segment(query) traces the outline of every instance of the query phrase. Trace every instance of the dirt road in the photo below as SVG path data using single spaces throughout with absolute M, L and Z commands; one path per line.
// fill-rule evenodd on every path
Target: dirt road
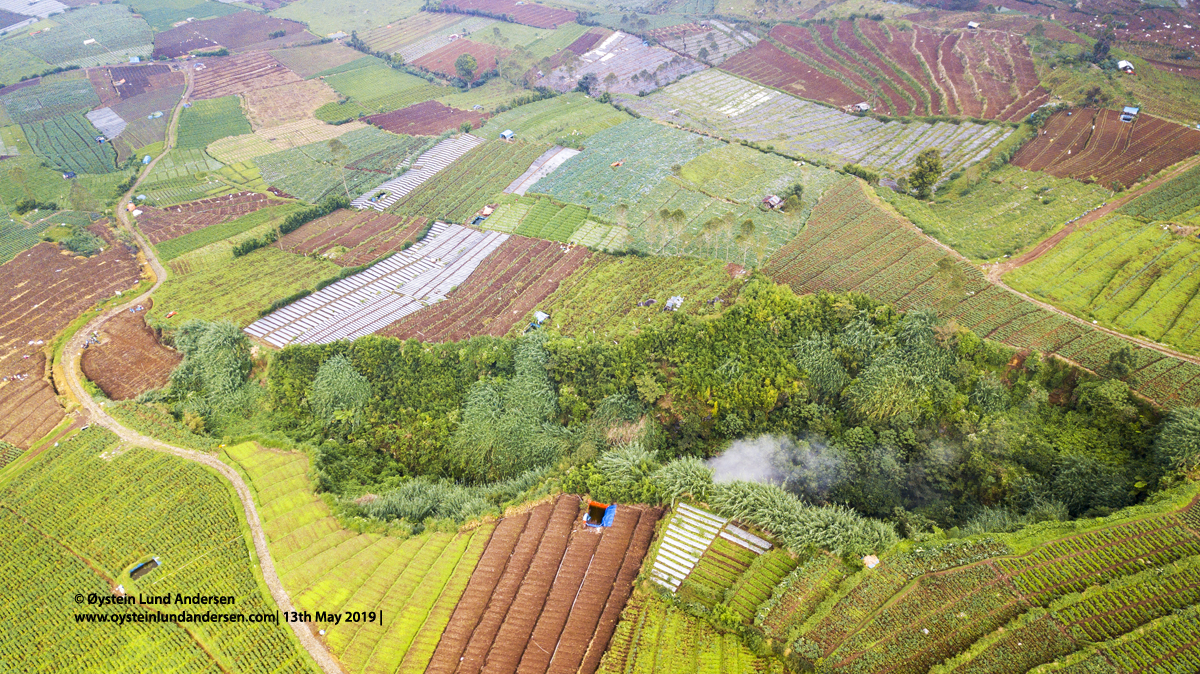
M 114 315 L 146 301 L 166 280 L 166 271 L 156 257 L 154 250 L 131 225 L 125 205 L 157 162 L 156 158 L 144 170 L 129 193 L 119 202 L 117 211 L 120 224 L 134 236 L 155 276 L 155 282 L 149 290 L 126 303 L 109 309 L 88 323 L 63 347 L 63 366 L 67 383 L 92 422 L 107 428 L 129 443 L 167 453 L 210 467 L 233 485 L 240 501 L 252 536 L 255 553 L 265 581 L 280 612 L 295 610 L 276 571 L 249 487 L 235 470 L 212 455 L 174 446 L 140 434 L 122 425 L 108 414 L 91 398 L 80 382 L 80 359 L 86 338 L 106 320 Z M 340 674 L 344 671 L 333 656 L 315 637 L 304 623 L 289 623 L 300 642 L 320 668 L 327 674 Z M 193 84 L 191 72 L 186 70 L 187 86 L 184 96 L 174 112 L 168 127 L 165 148 L 173 148 L 177 135 L 177 127 L 184 103 L 189 99 Z

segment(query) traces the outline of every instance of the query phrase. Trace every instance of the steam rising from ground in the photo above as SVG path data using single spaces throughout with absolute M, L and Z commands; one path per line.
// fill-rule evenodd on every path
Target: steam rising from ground
M 779 468 L 787 462 L 785 457 L 796 445 L 787 437 L 764 435 L 753 439 L 745 439 L 734 441 L 724 453 L 708 461 L 708 466 L 714 470 L 714 481 L 718 483 L 737 481 L 745 481 L 762 483 L 783 484 L 787 475 Z
M 719 483 L 740 480 L 781 485 L 790 490 L 811 498 L 819 495 L 845 479 L 843 461 L 823 440 L 813 437 L 796 440 L 783 436 L 762 435 L 756 438 L 737 440 L 722 454 L 709 460 L 707 465 L 714 470 L 714 481 Z

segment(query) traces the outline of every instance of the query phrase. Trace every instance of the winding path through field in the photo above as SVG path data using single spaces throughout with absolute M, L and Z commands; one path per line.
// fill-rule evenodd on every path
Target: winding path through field
M 118 204 L 117 217 L 121 225 L 135 238 L 155 276 L 155 281 L 151 288 L 128 302 L 105 311 L 79 330 L 63 347 L 62 361 L 67 384 L 88 415 L 91 422 L 105 427 L 127 442 L 173 455 L 211 468 L 232 484 L 242 505 L 263 577 L 279 610 L 285 612 L 295 610 L 277 574 L 250 489 L 240 475 L 231 467 L 212 455 L 174 446 L 140 434 L 124 426 L 107 414 L 82 386 L 80 379 L 80 359 L 86 337 L 109 318 L 145 301 L 159 288 L 166 278 L 166 270 L 157 259 L 153 249 L 130 223 L 125 206 L 157 162 L 176 142 L 178 122 L 185 102 L 189 99 L 194 84 L 189 65 L 184 67 L 188 87 L 174 111 L 168 129 L 163 153 L 145 168 L 129 192 Z M 288 623 L 305 649 L 326 674 L 340 674 L 344 671 L 328 650 L 303 623 Z
M 1019 257 L 997 264 L 983 267 L 987 278 L 996 285 L 1041 307 L 1085 325 L 1090 328 L 1133 342 L 1141 346 L 1178 359 L 1200 364 L 1200 357 L 1178 351 L 1157 342 L 1137 337 L 1087 321 L 1079 316 L 1013 288 L 1003 281 L 1004 275 L 1038 259 L 1050 251 L 1080 227 L 1099 220 L 1138 197 L 1148 193 L 1188 170 L 1200 164 L 1200 157 L 1194 157 L 1176 165 L 1169 170 L 1161 172 L 1158 177 L 1136 189 L 1128 191 L 1119 198 L 1113 200 L 1064 227 Z M 932 241 L 937 241 L 926 235 Z

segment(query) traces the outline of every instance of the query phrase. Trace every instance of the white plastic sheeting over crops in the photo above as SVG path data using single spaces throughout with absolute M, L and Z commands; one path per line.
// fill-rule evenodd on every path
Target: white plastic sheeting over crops
M 457 137 L 445 139 L 418 157 L 407 172 L 368 191 L 351 202 L 352 206 L 359 209 L 372 208 L 382 211 L 391 206 L 469 151 L 485 141 L 468 133 Z M 376 201 L 370 201 L 371 197 L 382 191 L 388 192 L 385 196 Z
M 112 108 L 104 107 L 86 113 L 86 118 L 108 139 L 114 139 L 124 131 L 127 125 L 126 121 L 119 116 Z
M 368 335 L 410 314 L 444 299 L 451 289 L 463 283 L 483 260 L 508 238 L 507 233 L 481 232 L 453 224 L 435 223 L 422 241 L 360 273 L 337 282 L 311 295 L 273 312 L 245 328 L 245 332 L 280 348 L 292 343 L 326 343 Z
M 759 554 L 764 553 L 772 547 L 770 543 L 731 524 L 726 519 L 684 504 L 679 504 L 663 535 L 651 572 L 654 582 L 674 593 L 692 571 L 705 552 L 718 536 Z
M 504 193 L 516 194 L 524 196 L 528 190 L 542 178 L 548 175 L 570 158 L 580 153 L 580 151 L 556 145 L 537 158 L 525 172 L 504 189 Z
M 1008 126 L 968 122 L 904 123 L 897 121 L 884 122 L 868 117 L 859 117 L 794 97 L 717 70 L 708 70 L 688 77 L 646 97 L 620 96 L 619 102 L 645 116 L 738 139 L 770 144 L 795 154 L 819 157 L 838 163 L 856 163 L 888 174 L 901 175 L 912 167 L 919 152 L 927 148 L 938 148 L 943 158 L 944 174 L 968 167 L 984 158 L 1014 130 Z

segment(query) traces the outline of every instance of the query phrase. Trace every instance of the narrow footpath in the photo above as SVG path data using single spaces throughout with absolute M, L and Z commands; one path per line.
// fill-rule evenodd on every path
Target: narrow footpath
M 111 430 L 123 440 L 132 444 L 170 454 L 211 468 L 231 483 L 242 505 L 246 521 L 251 531 L 255 551 L 264 579 L 279 610 L 285 612 L 295 610 L 275 568 L 250 489 L 241 476 L 231 467 L 212 455 L 174 446 L 146 436 L 126 427 L 110 416 L 91 398 L 80 382 L 80 359 L 87 336 L 109 318 L 147 300 L 166 280 L 166 271 L 156 256 L 154 250 L 133 226 L 125 209 L 142 182 L 157 163 L 176 144 L 178 123 L 185 102 L 189 100 L 193 87 L 192 72 L 188 63 L 184 67 L 188 87 L 174 111 L 168 129 L 163 152 L 144 169 L 130 191 L 118 203 L 116 212 L 119 225 L 133 235 L 155 277 L 155 282 L 147 291 L 125 303 L 111 308 L 95 318 L 82 328 L 64 345 L 62 360 L 67 384 L 84 409 L 90 421 Z M 320 668 L 327 674 L 342 674 L 344 669 L 304 623 L 288 623 L 300 642 Z

